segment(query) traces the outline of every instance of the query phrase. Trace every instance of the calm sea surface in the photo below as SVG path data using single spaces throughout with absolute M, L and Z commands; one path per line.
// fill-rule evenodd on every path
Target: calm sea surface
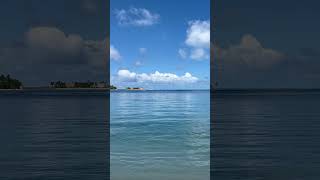
M 211 98 L 212 122 L 213 128 L 211 142 L 211 163 L 213 179 L 218 180 L 251 180 L 270 179 L 293 180 L 303 179 L 314 180 L 320 179 L 320 91 L 282 91 L 278 92 L 244 91 L 216 92 Z M 107 149 L 108 139 L 107 135 L 108 107 L 108 98 L 105 92 L 47 92 L 43 91 L 13 92 L 6 92 L 0 91 L 0 98 L 0 179 L 107 179 L 108 162 Z M 156 91 L 122 92 L 111 92 L 111 180 L 118 180 L 204 180 L 209 179 L 209 124 L 210 96 L 208 91 Z
M 27 91 L 19 92 L 7 91 L 9 92 L 0 91 L 0 140 L 1 144 L 0 151 L 0 179 L 39 179 L 98 180 L 107 179 L 108 162 L 107 149 L 107 116 L 108 100 L 105 92 L 69 91 Z
M 215 93 L 212 97 L 212 119 L 213 129 L 211 142 L 212 152 L 212 176 L 214 180 L 262 180 L 266 179 L 275 180 L 320 180 L 320 91 L 308 91 L 298 90 L 296 91 L 275 91 L 271 92 L 255 91 L 224 91 Z
M 210 91 L 137 91 L 135 92 L 121 91 L 111 93 L 111 163 L 111 180 L 209 180 L 210 134 Z

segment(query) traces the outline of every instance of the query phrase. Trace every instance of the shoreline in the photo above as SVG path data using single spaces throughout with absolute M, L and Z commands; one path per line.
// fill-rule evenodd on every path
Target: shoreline
M 107 91 L 111 89 L 105 88 L 24 88 L 22 89 L 0 89 L 0 92 L 6 92 L 4 91 L 10 92 L 12 91 L 13 92 L 32 91 Z
M 239 92 L 237 93 L 246 92 L 320 92 L 320 89 L 304 89 L 288 88 L 260 89 L 249 88 L 247 89 L 210 89 L 162 89 L 158 89 L 154 90 L 150 89 L 139 90 L 127 89 L 119 89 L 99 88 L 56 88 L 36 87 L 26 87 L 28 88 L 18 89 L 0 89 L 0 92 L 6 92 L 4 91 L 10 92 L 10 91 L 14 92 L 14 91 L 18 92 L 25 91 L 107 91 L 114 92 L 119 91 L 124 92 L 135 92 L 156 91 L 210 91 L 214 93 L 225 92 L 232 92 L 234 93 Z
M 146 89 L 142 90 L 136 90 L 118 89 L 100 88 L 25 88 L 23 89 L 0 89 L 0 92 L 17 92 L 36 91 L 86 91 L 99 92 L 103 91 L 118 92 L 141 92 L 160 91 L 211 91 L 208 89 L 179 89 L 175 90 L 175 89 L 166 90 L 162 89 L 156 90 L 150 90 Z

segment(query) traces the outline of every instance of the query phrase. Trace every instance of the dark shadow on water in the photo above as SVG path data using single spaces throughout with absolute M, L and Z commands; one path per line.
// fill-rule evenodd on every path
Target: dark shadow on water
M 100 179 L 108 179 L 109 171 L 109 93 L 105 92 L 94 92 L 83 94 L 75 92 L 62 93 L 46 92 L 26 92 L 15 96 L 11 91 L 9 95 L 0 92 L 0 97 L 1 101 L 0 105 L 1 123 L 0 135 L 1 139 L 0 160 L 0 179 Z
M 218 180 L 232 180 L 239 179 L 247 180 L 270 179 L 310 179 L 314 180 L 319 179 L 320 175 L 318 168 L 320 165 L 320 156 L 318 152 L 320 151 L 320 122 L 319 124 L 320 113 L 318 108 L 320 100 L 320 91 L 304 91 L 300 90 L 298 91 L 246 91 L 242 92 L 228 91 L 216 91 L 211 93 L 211 179 Z

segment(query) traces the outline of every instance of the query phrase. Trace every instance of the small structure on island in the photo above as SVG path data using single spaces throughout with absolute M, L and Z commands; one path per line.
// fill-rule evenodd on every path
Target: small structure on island
M 143 90 L 145 89 L 140 87 L 136 87 L 130 88 L 132 87 L 127 87 L 127 90 Z

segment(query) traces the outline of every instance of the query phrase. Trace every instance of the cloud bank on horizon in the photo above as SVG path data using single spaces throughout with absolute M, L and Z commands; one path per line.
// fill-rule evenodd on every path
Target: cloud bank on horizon
M 172 73 L 161 73 L 158 71 L 148 74 L 144 73 L 138 74 L 140 73 L 131 72 L 128 70 L 123 69 L 118 71 L 116 78 L 119 78 L 116 80 L 119 80 L 123 82 L 137 82 L 142 83 L 146 82 L 159 83 L 193 83 L 198 81 L 198 78 L 191 75 L 190 73 L 186 72 L 184 75 L 180 76 L 177 75 Z
M 150 89 L 192 89 L 196 88 L 197 83 L 207 83 L 200 80 L 196 77 L 194 77 L 191 73 L 187 72 L 183 75 L 179 75 L 171 73 L 168 73 L 156 71 L 152 73 L 146 74 L 148 73 L 140 73 L 132 72 L 128 70 L 124 69 L 118 71 L 116 76 L 112 76 L 111 78 L 111 82 L 120 86 L 120 88 L 131 87 L 142 87 Z

